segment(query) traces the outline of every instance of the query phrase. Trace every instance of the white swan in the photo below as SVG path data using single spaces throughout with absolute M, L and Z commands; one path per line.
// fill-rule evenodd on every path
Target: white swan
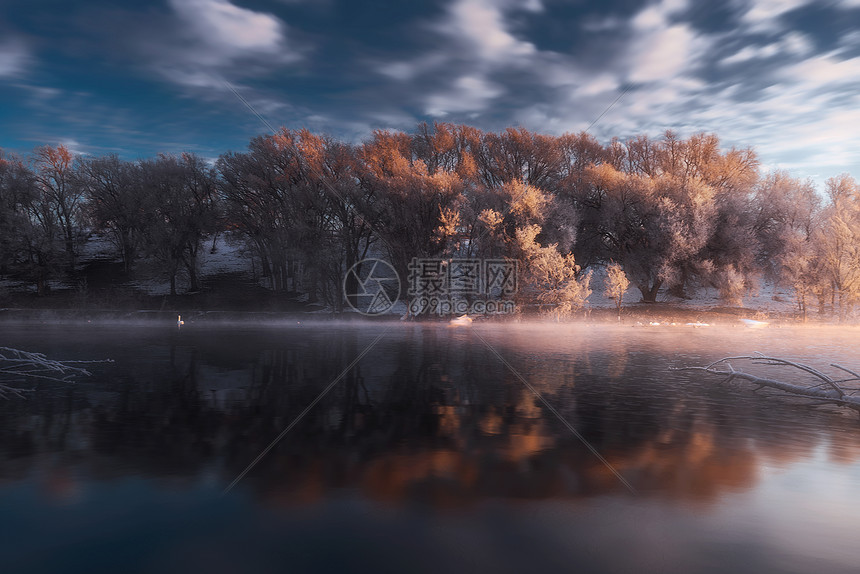
M 180 327 L 183 325 L 184 325 L 184 321 L 181 319 L 181 315 L 178 315 L 177 320 L 177 326 Z

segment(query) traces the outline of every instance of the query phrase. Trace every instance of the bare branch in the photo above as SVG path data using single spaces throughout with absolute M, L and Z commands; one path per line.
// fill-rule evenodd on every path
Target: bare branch
M 91 376 L 90 372 L 83 368 L 71 365 L 75 364 L 114 362 L 110 360 L 82 361 L 77 360 L 61 361 L 48 359 L 44 354 L 25 351 L 8 347 L 0 347 L 0 398 L 7 398 L 12 397 L 25 398 L 22 393 L 30 392 L 34 389 L 24 389 L 14 385 L 29 379 L 49 380 L 55 382 L 69 383 L 79 376 Z
M 734 379 L 742 379 L 756 385 L 755 391 L 765 387 L 775 389 L 806 399 L 833 404 L 852 409 L 860 414 L 860 397 L 852 396 L 858 389 L 850 389 L 850 395 L 831 377 L 814 368 L 799 362 L 757 354 L 753 356 L 726 357 L 713 362 L 703 367 L 684 367 L 670 369 L 677 371 L 701 371 L 706 373 L 726 377 L 720 384 L 728 382 Z M 762 377 L 735 369 L 728 360 L 746 360 L 755 365 L 787 366 L 795 368 L 814 377 L 820 382 L 809 385 L 800 385 L 778 380 Z M 836 365 L 831 366 L 854 375 L 858 375 L 850 370 Z
M 832 367 L 839 369 L 852 375 L 853 378 L 845 380 L 841 382 L 846 382 L 854 380 L 860 380 L 860 374 L 854 371 L 834 363 L 830 363 Z
M 713 362 L 704 368 L 708 369 L 725 362 L 732 373 L 735 370 L 726 362 L 730 360 L 748 360 L 756 364 L 761 364 L 775 366 L 789 366 L 799 369 L 808 373 L 823 381 L 823 383 L 829 386 L 841 396 L 845 395 L 845 391 L 832 378 L 821 372 L 807 365 L 780 358 L 766 356 L 760 353 L 750 356 L 740 356 L 726 357 Z M 854 375 L 851 371 L 847 371 Z

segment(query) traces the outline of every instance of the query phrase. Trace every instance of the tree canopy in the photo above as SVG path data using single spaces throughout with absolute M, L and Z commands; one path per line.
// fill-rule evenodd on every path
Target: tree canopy
M 379 131 L 357 145 L 302 130 L 281 129 L 277 133 L 255 137 L 244 151 L 224 153 L 213 163 L 190 153 L 130 161 L 113 155 L 76 157 L 64 146 L 37 148 L 27 160 L 0 153 L 0 273 L 28 279 L 43 293 L 46 280 L 73 265 L 81 244 L 94 231 L 108 235 L 130 274 L 141 257 L 158 262 L 176 293 L 178 279 L 189 291 L 198 289 L 199 250 L 205 237 L 227 231 L 243 238 L 272 290 L 303 293 L 341 309 L 346 271 L 369 256 L 385 257 L 404 277 L 413 258 L 509 258 L 520 262 L 520 301 L 560 314 L 581 308 L 589 292 L 590 270 L 613 263 L 612 272 L 637 287 L 644 302 L 655 302 L 662 289 L 683 297 L 702 287 L 714 287 L 726 303 L 735 304 L 763 278 L 792 287 L 802 314 L 811 300 L 845 318 L 860 299 L 860 187 L 848 173 L 829 179 L 822 195 L 810 181 L 800 181 L 781 171 L 763 173 L 752 148 L 723 147 L 715 134 L 639 136 L 602 144 L 586 133 L 551 136 L 513 127 L 496 134 L 462 124 L 420 124 L 412 133 Z

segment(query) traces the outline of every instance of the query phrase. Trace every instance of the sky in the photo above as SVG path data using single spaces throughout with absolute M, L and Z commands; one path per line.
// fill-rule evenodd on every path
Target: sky
M 717 2 L 618 0 L 591 2 L 569 0 L 142 0 L 134 1 L 0 0 L 0 148 L 24 156 L 37 145 L 62 143 L 79 154 L 116 154 L 129 159 L 190 150 L 211 159 L 224 152 L 244 150 L 252 137 L 269 131 L 257 114 L 275 127 L 306 128 L 357 143 L 377 129 L 412 131 L 419 122 L 446 121 L 497 131 L 513 125 L 546 134 L 587 131 L 603 142 L 643 134 L 658 137 L 669 128 L 684 136 L 699 132 L 715 132 L 726 146 L 754 147 L 765 169 L 782 169 L 817 182 L 846 171 L 860 177 L 860 0 L 725 0 Z

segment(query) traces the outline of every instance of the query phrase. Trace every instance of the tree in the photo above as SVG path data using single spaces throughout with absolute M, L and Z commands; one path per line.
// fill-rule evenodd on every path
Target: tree
M 81 160 L 79 174 L 80 182 L 86 198 L 86 209 L 90 219 L 96 228 L 107 230 L 110 238 L 120 252 L 126 272 L 129 271 L 141 246 L 143 228 L 141 224 L 144 219 L 145 199 L 143 191 L 143 173 L 140 165 L 122 160 L 117 155 Z
M 25 239 L 26 231 L 30 224 L 28 211 L 35 197 L 34 179 L 32 174 L 21 161 L 14 157 L 4 156 L 0 150 L 0 273 L 4 273 L 25 259 L 27 250 Z
M 66 254 L 70 262 L 74 262 L 81 221 L 83 191 L 76 176 L 74 155 L 65 146 L 61 145 L 56 147 L 44 146 L 35 149 L 34 160 L 36 179 L 42 197 L 41 201 L 44 207 L 44 215 L 52 217 L 56 222 L 63 238 Z
M 606 268 L 607 277 L 605 287 L 605 295 L 610 298 L 614 299 L 616 306 L 618 318 L 620 320 L 623 296 L 630 284 L 628 279 L 621 266 L 615 262 L 611 262 Z
M 376 239 L 373 234 L 379 217 L 374 205 L 376 198 L 373 189 L 361 185 L 362 170 L 354 147 L 349 145 L 303 132 L 300 141 L 300 152 L 307 166 L 305 199 L 312 213 L 316 214 L 315 225 L 308 229 L 307 242 L 316 244 L 308 250 L 313 255 L 306 263 L 310 269 L 317 269 L 318 283 L 317 288 L 326 302 L 338 311 L 342 310 L 344 299 L 344 277 L 346 277 L 346 292 L 354 297 L 359 291 L 356 273 L 347 274 L 348 270 L 357 265 L 365 258 Z
M 200 246 L 205 235 L 216 229 L 217 213 L 214 173 L 198 155 L 184 153 L 179 156 L 161 155 L 156 159 L 141 162 L 140 167 L 144 183 L 145 213 L 143 228 L 149 250 L 164 266 L 170 281 L 171 295 L 177 295 L 176 280 L 180 268 L 187 270 L 190 285 L 188 290 L 195 291 L 200 289 L 197 269 Z
M 805 321 L 807 317 L 808 298 L 822 287 L 823 271 L 813 236 L 820 223 L 820 199 L 812 183 L 791 178 L 786 172 L 776 171 L 765 175 L 756 186 L 754 200 L 754 230 L 758 247 L 756 263 L 766 277 L 792 288 L 801 318 Z
M 500 134 L 490 133 L 484 134 L 474 152 L 479 176 L 488 188 L 498 187 L 509 182 L 516 181 L 547 191 L 554 189 L 563 172 L 563 165 L 566 158 L 556 137 L 532 133 L 522 128 L 508 128 Z
M 738 283 L 744 286 L 753 270 L 755 240 L 751 236 L 751 226 L 747 215 L 752 187 L 757 177 L 757 160 L 751 150 L 720 151 L 717 136 L 700 134 L 683 141 L 669 131 L 659 143 L 640 135 L 624 144 L 614 140 L 605 151 L 600 162 L 589 165 L 575 183 L 572 192 L 574 204 L 580 213 L 577 250 L 591 260 L 619 262 L 634 285 L 639 289 L 645 302 L 654 302 L 660 288 L 665 285 L 677 295 L 684 295 L 686 290 L 700 284 L 717 286 L 724 298 L 736 297 Z
M 523 276 L 520 282 L 521 296 L 535 299 L 541 306 L 541 313 L 552 316 L 557 320 L 567 317 L 584 306 L 591 291 L 589 287 L 591 274 L 587 273 L 579 275 L 581 270 L 576 264 L 573 254 L 562 255 L 557 249 L 556 245 L 541 246 L 536 240 L 541 228 L 535 224 L 516 230 Z
M 453 208 L 464 191 L 463 181 L 455 171 L 431 170 L 423 160 L 412 155 L 412 140 L 407 134 L 395 134 L 388 132 L 375 132 L 371 140 L 362 145 L 360 152 L 363 169 L 360 179 L 363 187 L 374 199 L 373 207 L 378 219 L 377 231 L 395 268 L 403 277 L 407 276 L 408 263 L 414 258 L 431 258 L 440 256 L 445 250 L 445 238 L 437 234 L 446 210 Z
M 306 130 L 296 131 L 283 129 L 276 134 L 254 138 L 247 153 L 222 154 L 217 163 L 221 195 L 225 201 L 225 216 L 229 226 L 243 234 L 261 263 L 263 273 L 274 290 L 304 290 L 314 299 L 319 296 L 339 310 L 343 303 L 343 278 L 347 270 L 364 258 L 376 238 L 373 234 L 378 216 L 376 187 L 365 185 L 366 172 L 353 146 L 315 135 Z M 349 292 L 357 292 L 357 286 L 346 285 Z
M 35 174 L 17 158 L 0 156 L 0 271 L 15 271 L 35 284 L 38 296 L 44 295 L 48 289 L 48 278 L 57 270 L 61 249 L 58 226 L 53 203 L 38 188 Z
M 299 235 L 293 231 L 297 226 L 301 210 L 297 203 L 299 185 L 302 180 L 300 169 L 300 161 L 291 142 L 292 134 L 285 131 L 274 136 L 259 136 L 250 142 L 248 152 L 223 154 L 216 163 L 220 179 L 220 190 L 225 202 L 227 226 L 243 234 L 260 261 L 263 277 L 269 278 L 272 290 L 282 290 L 291 286 L 287 283 L 294 277 L 295 264 L 300 259 L 293 250 Z

